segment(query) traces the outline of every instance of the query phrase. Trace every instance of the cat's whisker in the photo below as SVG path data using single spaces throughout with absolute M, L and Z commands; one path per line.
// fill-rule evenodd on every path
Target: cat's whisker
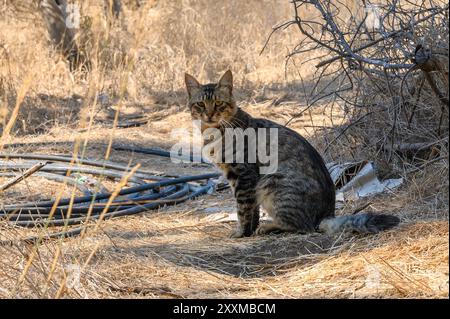
M 241 125 L 245 127 L 246 125 L 242 120 L 236 117 L 231 120 L 233 123 L 233 124 L 237 124 Z M 235 122 L 237 123 L 234 123 Z
M 223 123 L 227 126 L 224 126 L 224 128 L 233 128 L 232 122 L 231 124 L 229 121 L 228 121 L 224 119 L 220 120 L 224 122 Z
M 237 128 L 236 124 L 234 123 L 234 119 L 232 119 L 231 122 L 229 121 L 226 122 L 230 125 L 231 128 Z

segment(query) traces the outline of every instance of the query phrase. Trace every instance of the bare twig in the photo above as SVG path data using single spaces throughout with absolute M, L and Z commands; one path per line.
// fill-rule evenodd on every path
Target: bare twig
M 2 185 L 0 185 L 0 192 L 2 192 L 22 181 L 41 169 L 46 165 L 49 163 L 47 162 L 41 162 L 43 163 L 38 163 L 27 170 L 21 175 L 14 178 L 8 181 Z
M 430 1 L 386 0 L 373 5 L 371 1 L 362 1 L 362 7 L 347 1 L 317 0 L 292 0 L 294 18 L 275 27 L 272 33 L 294 26 L 301 34 L 298 44 L 287 54 L 286 65 L 290 64 L 299 69 L 303 67 L 309 70 L 313 63 L 317 70 L 308 77 L 309 85 L 305 93 L 305 109 L 292 117 L 287 124 L 319 104 L 334 126 L 325 130 L 323 152 L 334 161 L 337 156 L 367 157 L 385 162 L 397 171 L 417 162 L 418 157 L 402 154 L 420 151 L 421 155 L 427 156 L 429 141 L 440 141 L 448 139 L 448 55 L 448 13 L 449 5 L 443 1 Z M 447 153 L 448 143 L 440 143 L 438 151 L 442 154 Z M 339 110 L 340 123 L 334 123 L 335 110 Z M 294 60 L 295 56 L 302 58 L 299 66 Z M 387 150 L 389 154 L 386 159 L 379 156 Z M 306 77 L 298 72 L 303 84 Z
M 395 37 L 399 36 L 400 34 L 410 30 L 417 26 L 417 25 L 426 21 L 443 12 L 447 11 L 450 7 L 448 5 L 443 8 L 440 8 L 431 14 L 412 23 L 406 24 L 404 28 L 400 30 L 396 30 L 384 35 L 383 36 L 364 45 L 353 50 L 354 53 L 358 53 L 366 49 L 374 46 L 382 42 Z M 319 68 L 343 58 L 343 56 L 336 56 L 329 59 L 322 61 L 315 66 Z

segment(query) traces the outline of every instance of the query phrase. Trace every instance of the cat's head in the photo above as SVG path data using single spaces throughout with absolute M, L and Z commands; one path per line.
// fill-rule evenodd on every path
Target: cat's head
M 189 98 L 188 105 L 191 112 L 191 115 L 194 120 L 200 120 L 204 126 L 211 127 L 217 127 L 230 121 L 236 113 L 237 107 L 232 95 L 233 85 L 233 80 L 231 71 L 227 70 L 218 82 L 204 85 L 200 84 L 194 77 L 186 73 L 185 76 L 185 81 Z

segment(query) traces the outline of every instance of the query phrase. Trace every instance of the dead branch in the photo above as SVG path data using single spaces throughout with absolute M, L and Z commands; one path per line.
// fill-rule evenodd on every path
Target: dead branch
M 46 165 L 48 164 L 48 162 L 44 162 L 42 163 L 38 163 L 27 170 L 21 175 L 14 178 L 1 185 L 0 186 L 0 192 L 2 192 L 22 181 L 41 169 Z
M 47 28 L 48 34 L 52 43 L 56 49 L 58 51 L 68 60 L 71 71 L 75 71 L 81 67 L 88 68 L 89 64 L 86 57 L 75 42 L 75 26 L 68 25 L 69 18 L 67 10 L 67 0 L 40 0 L 38 7 Z
M 408 23 L 403 29 L 392 31 L 387 34 L 381 35 L 381 37 L 353 50 L 354 53 L 358 53 L 373 46 L 377 45 L 382 42 L 387 40 L 398 36 L 404 33 L 409 31 L 418 25 L 432 18 L 438 14 L 448 10 L 449 6 L 448 5 L 445 7 L 437 10 L 431 14 L 414 22 Z M 351 57 L 348 54 L 343 56 L 341 55 L 333 57 L 329 59 L 322 61 L 316 65 L 316 68 L 320 68 L 326 65 L 334 62 L 345 57 Z
M 442 60 L 433 55 L 431 49 L 427 48 L 422 45 L 418 45 L 415 51 L 414 57 L 412 59 L 415 64 L 419 69 L 423 71 L 426 79 L 433 91 L 439 99 L 445 106 L 449 107 L 449 100 L 440 90 L 437 86 L 434 78 L 433 77 L 432 72 L 440 72 L 445 80 L 445 87 L 448 87 L 448 71 L 444 66 L 444 64 Z
M 107 18 L 108 21 L 111 21 L 115 19 L 118 19 L 122 10 L 122 5 L 121 0 L 104 0 L 104 5 L 105 11 Z

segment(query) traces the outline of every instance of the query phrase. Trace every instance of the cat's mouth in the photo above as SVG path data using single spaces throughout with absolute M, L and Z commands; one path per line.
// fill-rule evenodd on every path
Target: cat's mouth
M 220 123 L 218 121 L 210 120 L 202 120 L 202 125 L 207 128 L 218 128 L 220 127 Z

